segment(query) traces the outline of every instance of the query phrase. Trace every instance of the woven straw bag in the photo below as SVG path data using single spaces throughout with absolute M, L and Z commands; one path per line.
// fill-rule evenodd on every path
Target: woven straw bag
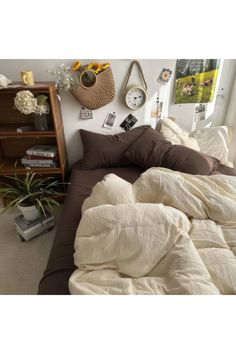
M 111 68 L 109 68 L 104 71 L 97 74 L 93 86 L 89 87 L 84 86 L 82 82 L 81 77 L 83 73 L 80 75 L 80 86 L 71 90 L 72 95 L 79 101 L 81 105 L 91 110 L 95 110 L 100 108 L 106 105 L 114 100 L 115 94 L 115 85 L 113 76 Z

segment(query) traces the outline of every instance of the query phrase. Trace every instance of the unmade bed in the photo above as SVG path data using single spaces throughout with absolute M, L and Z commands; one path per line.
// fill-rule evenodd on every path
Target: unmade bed
M 104 168 L 92 170 L 81 170 L 78 162 L 73 166 L 70 180 L 71 184 L 69 185 L 66 198 L 57 229 L 54 241 L 46 269 L 39 285 L 38 294 L 69 294 L 68 283 L 70 276 L 75 269 L 73 257 L 74 251 L 74 242 L 77 228 L 81 218 L 81 208 L 84 201 L 90 194 L 93 187 L 96 183 L 102 180 L 104 176 L 110 173 L 113 173 L 126 180 L 132 183 L 138 178 L 143 171 L 137 167 Z
M 116 273 L 117 262 L 124 257 L 126 246 L 130 239 L 129 232 L 123 237 L 124 243 L 119 237 L 120 225 L 122 229 L 122 217 L 130 213 L 129 204 L 134 211 L 137 206 L 137 215 L 145 209 L 145 203 L 152 204 L 144 213 L 152 215 L 151 229 L 156 222 L 156 214 L 151 212 L 155 209 L 159 213 L 161 203 L 167 212 L 163 214 L 163 221 L 171 208 L 170 217 L 167 222 L 166 230 L 162 235 L 163 240 L 173 225 L 171 221 L 175 214 L 182 215 L 188 226 L 187 234 L 195 224 L 189 224 L 187 220 L 202 219 L 205 226 L 220 225 L 226 218 L 235 227 L 236 219 L 235 204 L 236 196 L 235 177 L 224 177 L 223 175 L 236 176 L 236 170 L 225 165 L 217 158 L 185 146 L 173 144 L 156 131 L 147 126 L 141 126 L 128 132 L 114 135 L 104 135 L 81 130 L 81 135 L 84 148 L 84 158 L 73 166 L 67 194 L 47 266 L 39 286 L 38 294 L 64 294 L 135 293 L 140 293 L 137 289 L 130 292 L 129 286 L 123 293 L 119 287 L 113 292 L 113 285 L 109 291 L 105 284 L 106 291 L 101 285 L 104 281 L 103 275 L 107 275 L 113 268 L 111 283 L 116 279 L 124 285 L 123 275 L 130 273 L 121 270 Z M 222 284 L 221 280 L 217 290 L 214 286 L 210 285 L 209 289 L 202 286 L 204 277 L 208 277 L 207 267 L 202 264 L 196 247 L 190 251 L 199 263 L 197 273 L 203 266 L 203 271 L 199 273 L 201 280 L 199 288 L 185 290 L 179 286 L 179 293 L 217 293 Z M 145 230 L 138 231 L 142 244 L 131 261 L 130 254 L 123 264 L 132 267 L 132 260 L 139 262 L 139 254 L 146 250 L 153 251 L 151 244 L 153 237 L 159 242 L 158 235 L 162 222 L 161 218 L 157 229 L 152 231 L 150 240 L 146 242 Z M 220 247 L 223 253 L 235 245 L 234 231 L 230 231 L 231 238 L 228 244 L 222 240 L 218 229 L 219 245 L 209 247 Z M 142 273 L 142 268 L 147 265 L 149 258 L 146 263 L 138 263 L 141 273 L 128 276 L 127 281 L 133 285 Z M 135 212 L 132 217 L 126 221 L 127 227 L 135 229 L 137 222 Z M 197 280 L 191 272 L 191 261 L 182 277 Z M 160 286 L 154 293 L 177 293 L 167 289 L 166 282 L 164 287 Z M 117 206 L 119 217 L 112 215 L 107 218 L 111 206 Z M 105 236 L 103 247 L 99 239 L 99 229 Z M 234 293 L 234 288 L 224 288 L 221 293 Z M 223 219 L 219 218 L 216 211 L 220 204 Z M 137 184 L 139 197 L 135 196 L 133 183 Z M 142 200 L 142 195 L 145 191 L 149 190 L 149 197 Z M 121 204 L 127 207 L 127 212 L 118 209 Z M 112 220 L 118 228 L 118 232 L 114 234 Z M 205 250 L 203 258 L 207 251 L 212 263 L 212 251 Z M 207 176 L 222 174 L 220 178 L 211 178 Z M 159 191 L 156 199 L 152 202 L 152 195 Z M 117 255 L 117 245 L 124 251 Z M 149 282 L 150 268 L 144 283 Z M 143 286 L 143 279 L 137 281 L 138 286 Z M 174 193 L 170 194 L 170 187 L 175 185 Z M 109 257 L 104 259 L 105 251 L 109 250 Z M 113 240 L 108 239 L 109 233 L 113 233 Z M 111 175 L 100 184 L 105 175 Z M 236 265 L 234 255 L 232 260 L 234 268 Z M 83 284 L 84 280 L 87 285 L 82 289 L 80 285 Z M 225 212 L 224 203 L 228 208 L 229 213 Z M 97 207 L 102 210 L 102 214 L 97 213 Z M 165 274 L 169 274 L 170 269 L 165 268 Z M 188 246 L 183 253 L 188 255 Z M 204 222 L 205 218 L 209 219 L 208 225 Z M 199 236 L 205 233 L 198 230 Z M 82 205 L 85 209 L 82 217 Z M 125 186 L 121 193 L 120 186 Z M 143 293 L 150 293 L 145 288 Z M 179 180 L 183 188 L 179 188 Z M 232 193 L 226 192 L 231 188 Z M 136 246 L 135 242 L 131 254 Z M 220 255 L 220 262 L 224 259 Z M 208 194 L 211 188 L 213 193 Z M 189 204 L 188 210 L 184 207 Z M 108 258 L 112 261 L 106 263 Z M 234 274 L 233 267 L 230 272 Z M 220 184 L 224 185 L 223 191 Z M 198 204 L 199 210 L 195 211 Z M 150 179 L 154 178 L 150 185 Z M 138 269 L 134 266 L 134 272 Z M 204 248 L 206 243 L 204 238 Z M 160 247 L 156 245 L 158 251 Z M 236 288 L 236 278 L 234 282 Z M 172 270 L 176 271 L 175 266 Z M 101 186 L 101 195 L 99 191 Z M 98 280 L 99 284 L 95 285 Z
M 71 183 L 68 189 L 66 198 L 57 229 L 54 241 L 46 269 L 39 285 L 38 293 L 43 295 L 50 294 L 59 294 L 64 295 L 69 294 L 68 282 L 71 275 L 76 268 L 74 264 L 73 253 L 74 255 L 74 244 L 76 233 L 81 217 L 81 208 L 84 201 L 90 194 L 96 183 L 102 180 L 105 175 L 112 173 L 132 183 L 138 179 L 143 170 L 134 166 L 115 168 L 103 168 L 92 170 L 81 170 L 78 162 L 73 166 L 70 181 Z M 215 171 L 215 174 L 221 173 L 226 174 L 230 171 L 222 166 Z

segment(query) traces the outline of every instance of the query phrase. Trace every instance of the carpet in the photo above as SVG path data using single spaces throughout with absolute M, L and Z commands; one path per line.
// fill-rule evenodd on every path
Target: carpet
M 53 241 L 56 229 L 56 226 L 49 232 L 34 238 L 26 242 L 22 242 L 15 229 L 14 222 L 14 217 L 20 213 L 15 211 L 13 212 L 6 212 L 0 216 L 0 295 L 32 295 L 37 294 L 38 285 L 45 269 Z M 54 209 L 54 213 L 56 224 L 61 211 L 61 206 Z

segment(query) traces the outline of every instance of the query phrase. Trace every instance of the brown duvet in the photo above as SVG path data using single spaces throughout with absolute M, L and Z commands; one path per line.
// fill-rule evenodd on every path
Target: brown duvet
M 71 184 L 68 189 L 68 194 L 66 198 L 52 248 L 44 275 L 39 284 L 38 294 L 69 294 L 68 285 L 69 277 L 75 269 L 73 257 L 74 251 L 74 241 L 77 228 L 81 218 L 81 207 L 85 198 L 89 196 L 94 185 L 99 181 L 101 181 L 106 174 L 113 173 L 126 180 L 132 183 L 139 177 L 143 170 L 137 167 L 102 168 L 93 170 L 80 170 L 77 163 L 73 166 L 70 180 Z M 219 173 L 236 176 L 236 170 L 221 165 L 214 171 L 213 175 Z

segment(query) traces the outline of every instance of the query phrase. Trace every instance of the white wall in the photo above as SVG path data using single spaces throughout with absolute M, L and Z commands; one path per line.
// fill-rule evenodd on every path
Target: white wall
M 235 167 L 236 165 L 236 77 L 235 77 L 233 86 L 229 103 L 226 114 L 225 123 L 233 128 L 232 139 L 230 149 L 230 155 L 229 157 L 230 161 L 234 162 Z
M 112 66 L 116 87 L 116 97 L 114 101 L 108 105 L 100 109 L 93 112 L 94 119 L 85 121 L 79 120 L 80 104 L 68 93 L 61 93 L 62 110 L 69 163 L 71 164 L 81 157 L 83 152 L 78 130 L 81 128 L 106 134 L 111 134 L 110 130 L 102 128 L 103 122 L 108 112 L 115 112 L 117 115 L 117 119 L 112 131 L 112 133 L 122 132 L 119 126 L 121 122 L 130 112 L 123 103 L 121 91 L 126 74 L 131 61 L 127 59 L 119 60 L 99 59 L 98 62 L 110 62 Z M 33 70 L 35 81 L 48 81 L 52 80 L 51 76 L 45 72 L 49 69 L 54 69 L 62 62 L 69 65 L 73 63 L 74 59 L 68 60 L 53 60 L 45 59 L 43 60 L 0 60 L 0 72 L 15 81 L 20 81 L 20 71 L 27 70 Z M 225 60 L 223 65 L 221 78 L 219 84 L 219 92 L 224 88 L 224 100 L 221 100 L 220 104 L 216 103 L 214 111 L 211 117 L 214 125 L 218 125 L 224 122 L 224 116 L 233 83 L 232 71 L 235 70 L 235 60 Z M 173 104 L 174 73 L 172 80 L 165 89 L 166 95 L 166 100 L 163 115 L 176 117 L 179 124 L 185 128 L 191 130 L 194 108 L 194 104 L 178 105 Z M 163 67 L 175 70 L 176 59 L 160 59 L 156 60 L 140 60 L 148 86 L 148 92 L 150 100 L 155 95 L 157 88 L 157 79 Z M 136 126 L 153 122 L 150 118 L 151 101 L 143 108 L 133 113 L 138 119 Z M 134 70 L 130 84 L 139 82 L 136 70 Z M 93 60 L 82 60 L 84 64 Z

